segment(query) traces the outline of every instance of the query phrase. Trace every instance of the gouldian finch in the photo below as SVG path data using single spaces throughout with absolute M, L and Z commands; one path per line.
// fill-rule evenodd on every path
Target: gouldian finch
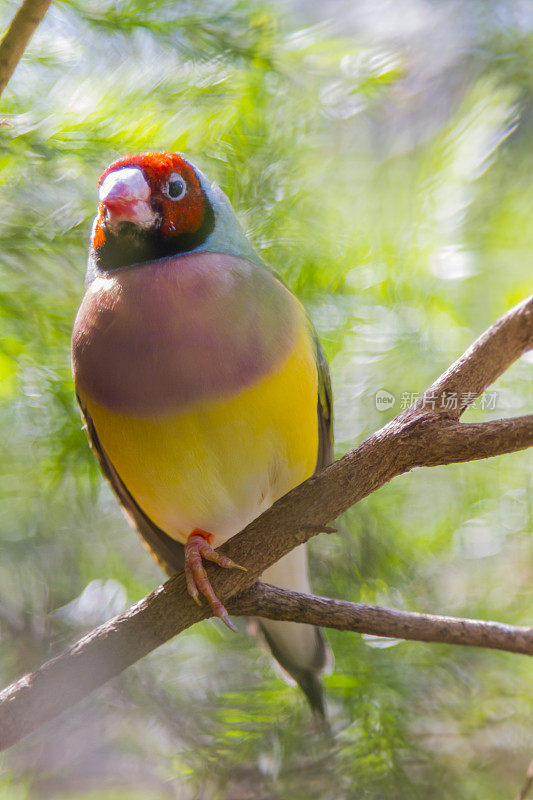
M 92 447 L 123 508 L 153 554 L 169 573 L 185 568 L 188 591 L 196 601 L 203 594 L 217 616 L 231 626 L 226 610 L 214 593 L 202 563 L 210 559 L 222 568 L 238 567 L 216 549 L 286 493 L 332 460 L 332 402 L 328 367 L 320 343 L 299 301 L 264 263 L 245 236 L 226 195 L 182 155 L 162 151 L 123 158 L 110 165 L 100 177 L 98 210 L 92 229 L 88 260 L 87 289 L 75 321 L 72 339 L 72 363 L 76 392 Z M 304 624 L 261 620 L 262 629 L 276 659 L 301 686 L 314 710 L 324 712 L 320 677 L 328 652 L 319 629 Z M 307 592 L 309 587 L 306 549 L 301 545 L 265 572 L 263 578 L 272 584 Z

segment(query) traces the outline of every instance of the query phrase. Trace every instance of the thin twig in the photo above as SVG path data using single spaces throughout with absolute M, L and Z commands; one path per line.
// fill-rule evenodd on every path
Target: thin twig
M 521 789 L 514 800 L 526 800 L 529 791 L 533 785 L 533 761 L 531 761 L 529 765 L 524 783 Z
M 24 0 L 14 17 L 8 29 L 0 41 L 0 96 L 1 96 L 33 35 L 46 13 L 52 0 Z

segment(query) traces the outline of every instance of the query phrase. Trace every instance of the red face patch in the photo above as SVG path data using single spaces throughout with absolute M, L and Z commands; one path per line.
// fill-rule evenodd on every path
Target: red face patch
M 177 153 L 148 153 L 124 157 L 111 164 L 99 178 L 99 187 L 109 173 L 124 167 L 137 167 L 142 170 L 144 177 L 151 189 L 151 205 L 161 216 L 161 233 L 166 236 L 176 236 L 182 234 L 194 234 L 200 229 L 204 220 L 205 202 L 198 178 L 192 166 Z M 94 245 L 98 246 L 96 240 L 100 233 L 97 226 Z

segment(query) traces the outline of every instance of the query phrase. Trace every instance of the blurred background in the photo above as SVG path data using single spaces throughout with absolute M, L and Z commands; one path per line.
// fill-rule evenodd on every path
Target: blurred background
M 528 0 L 329 0 L 264 0 L 62 0 L 53 4 L 2 98 L 0 136 L 0 675 L 2 686 L 150 591 L 163 579 L 121 514 L 90 453 L 75 404 L 69 364 L 70 329 L 83 289 L 88 234 L 96 203 L 96 179 L 110 161 L 125 154 L 159 149 L 184 151 L 227 191 L 252 242 L 306 304 L 330 359 L 336 404 L 336 448 L 339 455 L 359 443 L 409 403 L 496 318 L 531 292 L 532 257 L 533 9 Z M 316 734 L 302 695 L 277 677 L 268 654 L 249 636 L 236 636 L 210 621 L 185 632 L 71 711 L 4 754 L 0 763 L 0 796 L 9 800 L 78 799 L 287 800 L 511 798 L 518 791 L 533 753 L 533 677 L 530 660 L 518 655 L 328 633 L 336 668 L 325 680 L 335 738 L 329 746 Z M 482 462 L 418 471 L 395 480 L 344 515 L 339 534 L 312 542 L 313 589 L 320 594 L 408 609 L 531 624 L 533 603 L 532 458 L 520 453 Z M 526 413 L 533 409 L 532 354 L 522 357 L 465 416 L 472 421 Z M 2 30 L 19 5 L 9 1 L 0 8 Z M 393 395 L 389 403 L 375 403 L 381 389 Z

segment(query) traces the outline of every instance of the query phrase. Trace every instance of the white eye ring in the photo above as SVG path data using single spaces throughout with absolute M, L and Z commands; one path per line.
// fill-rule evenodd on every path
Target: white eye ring
M 183 198 L 187 190 L 187 186 L 184 179 L 178 174 L 172 174 L 166 183 L 164 188 L 164 192 L 172 201 L 177 201 Z

